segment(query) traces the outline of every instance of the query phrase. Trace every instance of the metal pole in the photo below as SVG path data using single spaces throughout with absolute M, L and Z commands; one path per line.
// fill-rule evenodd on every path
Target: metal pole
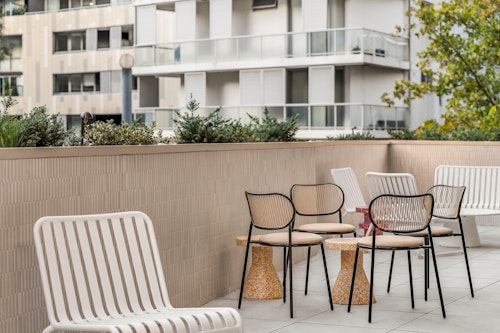
M 131 125 L 132 123 L 132 100 L 131 96 L 132 88 L 132 72 L 130 68 L 122 68 L 122 120 Z

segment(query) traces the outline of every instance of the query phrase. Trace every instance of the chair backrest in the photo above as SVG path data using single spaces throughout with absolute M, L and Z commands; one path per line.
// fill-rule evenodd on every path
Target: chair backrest
M 50 216 L 41 218 L 34 224 L 34 237 L 49 320 L 53 323 L 92 319 L 157 309 L 171 308 L 169 301 L 152 223 L 148 216 L 140 212 L 121 212 L 108 214 L 69 216 Z
M 434 184 L 456 186 L 465 186 L 466 188 L 462 202 L 462 208 L 479 209 L 487 209 L 500 210 L 500 167 L 496 166 L 468 166 L 446 165 L 440 165 L 435 170 L 435 175 Z
M 440 185 L 436 185 L 432 187 L 426 192 L 433 195 L 434 199 L 434 207 L 433 216 L 440 218 L 449 219 L 455 219 L 459 218 L 462 200 L 465 192 L 465 186 L 456 186 Z
M 290 198 L 280 193 L 255 193 L 245 192 L 251 217 L 251 225 L 261 229 L 272 230 L 283 229 L 288 227 L 292 230 L 295 216 L 295 208 Z
M 369 195 L 371 199 L 383 194 L 406 195 L 416 195 L 418 192 L 415 179 L 413 175 L 409 173 L 390 173 L 370 172 L 365 173 L 365 179 Z
M 297 214 L 304 216 L 315 216 L 332 215 L 340 212 L 344 202 L 344 194 L 341 188 L 337 185 L 330 183 L 323 184 L 297 184 L 293 185 L 290 192 L 290 196 L 295 208 Z
M 407 233 L 419 231 L 427 228 L 432 216 L 434 201 L 432 194 L 427 194 L 405 196 L 407 195 L 400 195 L 384 194 L 377 197 L 371 201 L 369 208 L 369 215 L 372 223 L 379 229 L 386 232 Z
M 348 167 L 345 168 L 331 169 L 331 173 L 333 178 L 334 183 L 341 187 L 344 192 L 344 196 L 345 196 L 343 208 L 345 211 L 350 213 L 355 212 L 357 207 L 367 207 L 367 205 L 355 174 L 352 168 Z

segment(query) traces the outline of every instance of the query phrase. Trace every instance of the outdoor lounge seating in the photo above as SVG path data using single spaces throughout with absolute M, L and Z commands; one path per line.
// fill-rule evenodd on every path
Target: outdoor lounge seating
M 50 323 L 43 333 L 63 330 L 68 331 L 129 333 L 214 332 L 243 332 L 241 317 L 237 311 L 229 307 L 211 308 L 174 308 L 170 304 L 151 219 L 142 212 L 121 212 L 97 215 L 59 216 L 42 217 L 35 223 L 34 230 L 35 242 L 48 315 Z

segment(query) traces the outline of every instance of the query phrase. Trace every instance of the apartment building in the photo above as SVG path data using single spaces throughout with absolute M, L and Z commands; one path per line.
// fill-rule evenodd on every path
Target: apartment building
M 384 132 L 389 128 L 417 127 L 423 120 L 434 116 L 434 100 L 420 102 L 426 109 L 414 116 L 406 105 L 385 106 L 380 99 L 381 93 L 391 91 L 395 81 L 409 76 L 420 81 L 420 75 L 413 67 L 417 42 L 413 39 L 394 35 L 395 27 L 407 24 L 409 19 L 405 14 L 410 3 L 402 0 L 183 0 L 138 0 L 134 2 L 136 13 L 135 63 L 133 71 L 139 82 L 138 113 L 147 114 L 153 119 L 160 119 L 166 128 L 174 125 L 163 120 L 171 119 L 172 110 L 183 107 L 192 96 L 199 102 L 201 112 L 208 112 L 220 106 L 222 116 L 247 120 L 249 115 L 261 117 L 266 108 L 272 116 L 281 119 L 298 115 L 300 130 L 297 136 L 307 138 L 319 138 L 363 129 Z M 165 82 L 173 83 L 177 80 L 179 94 L 170 94 Z
M 19 102 L 9 112 L 19 114 L 28 113 L 33 107 L 45 105 L 50 113 L 59 114 L 69 127 L 81 124 L 80 114 L 88 110 L 98 119 L 121 119 L 122 103 L 122 69 L 119 62 L 121 55 L 126 53 L 133 54 L 135 12 L 131 0 L 1 0 L 4 28 L 2 34 L 2 42 L 10 46 L 12 50 L 8 56 L 0 62 L 0 92 L 2 96 L 11 95 Z M 134 108 L 137 104 L 137 94 L 135 90 L 132 94 L 132 104 Z

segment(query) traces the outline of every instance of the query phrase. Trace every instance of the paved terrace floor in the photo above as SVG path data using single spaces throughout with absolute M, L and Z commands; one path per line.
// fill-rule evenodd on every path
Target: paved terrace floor
M 372 324 L 368 323 L 368 305 L 355 305 L 348 314 L 346 305 L 334 305 L 334 311 L 330 311 L 326 293 L 326 284 L 320 255 L 316 255 L 311 265 L 311 272 L 308 296 L 304 295 L 305 262 L 294 264 L 294 319 L 289 319 L 289 303 L 284 304 L 281 300 L 243 300 L 240 312 L 243 318 L 245 333 L 301 333 L 338 332 L 346 333 L 363 332 L 383 333 L 433 332 L 445 333 L 472 332 L 476 333 L 489 332 L 500 332 L 500 226 L 478 226 L 482 246 L 468 249 L 475 294 L 475 298 L 471 298 L 463 255 L 448 255 L 438 257 L 438 265 L 447 315 L 446 320 L 442 317 L 434 274 L 431 268 L 431 287 L 428 301 L 424 301 L 423 284 L 423 260 L 419 259 L 417 253 L 413 251 L 412 263 L 415 293 L 415 309 L 411 309 L 406 252 L 400 251 L 396 260 L 390 293 L 385 293 L 390 259 L 390 251 L 377 251 L 374 292 L 377 302 L 373 306 Z M 340 266 L 340 251 L 326 250 L 331 285 L 333 286 Z M 211 302 L 205 306 L 226 306 L 237 308 L 238 291 Z M 364 259 L 365 271 L 369 277 L 370 254 L 365 252 Z M 449 251 L 450 248 L 438 247 L 437 252 Z

